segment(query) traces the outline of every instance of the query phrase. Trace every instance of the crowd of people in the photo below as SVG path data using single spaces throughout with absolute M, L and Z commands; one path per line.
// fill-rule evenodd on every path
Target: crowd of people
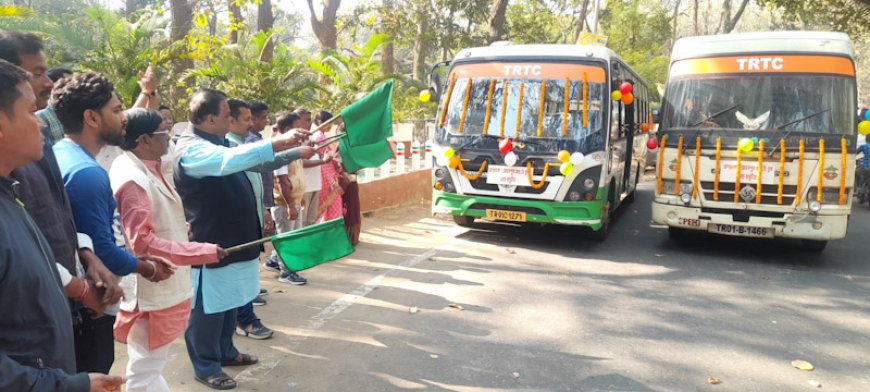
M 99 73 L 47 68 L 41 39 L 31 33 L 0 30 L 0 307 L 8 317 L 0 326 L 0 391 L 108 391 L 126 384 L 127 391 L 170 391 L 162 374 L 169 356 L 169 344 L 183 334 L 196 380 L 216 390 L 232 389 L 238 385 L 222 367 L 253 365 L 258 357 L 237 351 L 233 335 L 266 340 L 274 334 L 255 314 L 254 306 L 266 304 L 258 278 L 263 247 L 230 252 L 226 249 L 268 236 L 343 217 L 350 241 L 358 244 L 361 220 L 355 174 L 344 172 L 339 151 L 326 140 L 332 114 L 322 110 L 313 115 L 306 109 L 277 113 L 271 137 L 262 135 L 271 120 L 267 104 L 230 98 L 219 90 L 201 88 L 189 99 L 188 124 L 176 133 L 171 108 L 161 105 L 155 75 L 150 66 L 139 79 L 141 93 L 131 109 L 126 109 L 112 82 Z M 265 260 L 264 269 L 278 272 L 278 282 L 302 285 L 307 282 L 274 252 Z M 125 375 L 111 376 L 115 341 L 126 344 L 128 359 Z

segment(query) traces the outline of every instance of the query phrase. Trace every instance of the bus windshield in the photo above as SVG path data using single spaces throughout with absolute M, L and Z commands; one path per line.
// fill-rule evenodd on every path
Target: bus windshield
M 504 136 L 523 140 L 534 138 L 559 138 L 579 141 L 595 134 L 603 134 L 607 97 L 604 79 L 604 71 L 601 67 L 548 64 L 551 69 L 527 77 L 507 75 L 500 78 L 498 73 L 481 76 L 478 72 L 462 72 L 464 66 L 458 66 L 453 74 L 456 78 L 444 114 L 443 128 L 448 134 Z M 490 70 L 510 69 L 511 65 L 501 64 L 497 66 L 488 66 Z M 584 70 L 588 70 L 586 77 L 584 98 Z M 568 83 L 567 100 L 566 106 L 566 83 Z
M 780 131 L 802 133 L 845 134 L 854 132 L 854 110 L 856 99 L 854 91 L 854 79 L 836 75 L 778 74 L 743 75 L 723 76 L 706 75 L 682 78 L 668 83 L 666 87 L 663 129 L 712 129 Z

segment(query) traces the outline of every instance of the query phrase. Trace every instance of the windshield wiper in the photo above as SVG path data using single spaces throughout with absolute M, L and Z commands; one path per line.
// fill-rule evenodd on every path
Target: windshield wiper
M 816 116 L 827 112 L 831 110 L 830 108 L 829 108 L 812 114 L 808 116 L 802 118 L 782 125 L 774 128 L 774 129 L 778 131 L 783 129 L 788 126 L 793 125 L 811 118 Z
M 816 116 L 830 111 L 832 109 L 828 108 L 810 115 L 788 123 L 779 126 L 774 128 L 775 131 L 778 132 L 782 131 L 784 128 L 801 122 Z M 790 134 L 794 131 L 794 129 L 785 133 L 782 137 L 782 139 L 787 139 Z M 773 152 L 772 149 L 768 156 L 772 156 Z
M 738 107 L 739 107 L 739 104 L 735 104 L 735 105 L 713 114 L 701 121 L 694 124 L 690 125 L 690 127 L 695 127 L 713 119 Z

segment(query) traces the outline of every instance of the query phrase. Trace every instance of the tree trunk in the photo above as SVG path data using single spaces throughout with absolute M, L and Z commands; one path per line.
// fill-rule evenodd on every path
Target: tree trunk
M 395 34 L 395 12 L 393 0 L 383 0 L 384 15 L 386 19 L 383 24 L 382 27 L 389 36 L 387 41 L 383 48 L 382 59 L 385 74 L 394 74 L 396 70 L 395 62 L 394 49 L 393 43 Z
M 171 27 L 171 42 L 177 42 L 183 40 L 189 33 L 192 28 L 193 14 L 192 6 L 188 0 L 169 0 L 172 18 Z M 177 80 L 184 72 L 193 67 L 192 59 L 177 59 L 173 61 L 172 68 L 173 79 Z M 187 93 L 185 88 L 178 86 L 178 83 L 171 83 L 172 87 L 171 96 L 171 102 L 186 102 L 187 98 Z M 191 81 L 187 80 L 185 82 L 189 83 Z
M 699 0 L 694 0 L 693 15 L 693 21 L 694 33 L 696 36 L 701 34 L 700 33 L 698 21 L 698 14 Z
M 243 18 L 240 6 L 238 0 L 228 0 L 228 12 L 230 27 L 229 25 L 229 30 L 228 43 L 233 44 L 238 43 L 238 32 L 240 28 L 240 24 L 243 23 Z
M 741 18 L 744 12 L 749 0 L 742 0 L 741 4 L 734 16 L 726 20 L 726 23 L 723 29 L 723 33 L 731 33 L 734 29 Z M 729 3 L 729 15 L 730 13 L 730 0 Z
M 583 32 L 586 21 L 587 12 L 589 0 L 584 0 L 582 5 L 578 19 L 577 31 L 575 32 L 573 43 L 577 43 L 579 39 L 580 34 Z
M 340 5 L 340 0 L 323 0 L 322 17 L 318 19 L 312 0 L 307 0 L 312 28 L 320 44 L 323 51 L 330 50 L 335 50 L 337 47 L 337 30 L 336 26 L 337 12 Z
M 682 0 L 677 0 L 672 14 L 672 37 L 671 35 L 672 40 L 675 40 L 677 36 L 677 32 L 679 12 L 679 8 L 681 4 Z M 671 46 L 673 45 L 669 45 L 669 47 Z
M 727 21 L 731 20 L 731 0 L 723 0 L 722 5 L 722 12 L 720 17 L 719 22 L 715 31 L 717 33 L 723 32 L 724 27 L 727 25 Z
M 257 27 L 259 32 L 269 32 L 274 25 L 274 13 L 273 15 L 271 0 L 261 0 L 258 9 L 258 16 Z M 263 49 L 260 55 L 260 62 L 269 62 L 272 60 L 274 53 L 274 36 L 270 36 Z
M 412 72 L 412 79 L 424 81 L 426 73 L 425 55 L 426 35 L 428 33 L 429 25 L 430 8 L 428 2 L 417 11 L 420 16 L 420 22 L 418 23 L 417 38 L 415 42 Z
M 506 11 L 509 1 L 510 0 L 494 0 L 490 14 L 487 36 L 487 43 L 490 44 L 502 39 L 504 35 L 504 25 L 506 21 Z

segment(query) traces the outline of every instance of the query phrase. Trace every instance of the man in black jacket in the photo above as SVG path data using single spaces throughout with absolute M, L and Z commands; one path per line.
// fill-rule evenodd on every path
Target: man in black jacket
M 75 373 L 75 354 L 72 341 L 72 328 L 69 310 L 58 272 L 49 245 L 16 195 L 16 181 L 9 177 L 12 170 L 42 158 L 43 137 L 40 131 L 40 123 L 35 115 L 36 97 L 28 81 L 29 75 L 19 68 L 0 59 L 0 313 L 6 315 L 0 325 L 0 391 L 102 391 L 117 387 L 124 382 L 123 377 L 114 377 L 98 374 Z

